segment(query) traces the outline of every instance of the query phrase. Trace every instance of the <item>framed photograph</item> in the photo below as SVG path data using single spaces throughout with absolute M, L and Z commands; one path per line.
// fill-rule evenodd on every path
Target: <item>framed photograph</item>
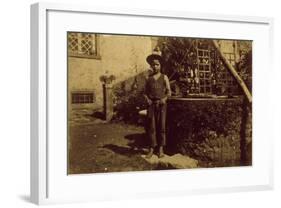
M 182 11 L 156 11 L 127 9 L 99 8 L 80 5 L 69 5 L 42 3 L 31 5 L 31 201 L 37 204 L 61 203 L 183 195 L 193 193 L 204 193 L 263 190 L 273 189 L 273 172 L 271 127 L 272 119 L 268 111 L 271 98 L 268 93 L 272 68 L 272 32 L 273 22 L 272 18 L 256 17 L 248 17 L 193 13 Z

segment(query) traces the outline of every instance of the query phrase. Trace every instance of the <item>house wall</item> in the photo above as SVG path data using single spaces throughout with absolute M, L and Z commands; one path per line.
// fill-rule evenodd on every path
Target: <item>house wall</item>
M 234 53 L 235 43 L 235 41 L 231 40 L 220 40 L 219 43 L 220 48 L 223 53 Z
M 90 90 L 94 90 L 96 99 L 96 102 L 89 107 L 99 108 L 103 105 L 102 84 L 99 78 L 108 71 L 108 74 L 112 74 L 116 77 L 115 84 L 121 82 L 147 70 L 149 66 L 147 64 L 145 60 L 146 58 L 152 51 L 153 44 L 150 37 L 111 35 L 99 35 L 99 50 L 100 59 L 96 59 L 72 57 L 68 57 L 68 84 L 69 102 L 71 102 L 71 92 L 75 91 Z M 72 108 L 82 105 L 75 105 L 68 105 Z
M 246 41 L 228 40 L 220 40 L 219 43 L 220 50 L 224 53 L 234 53 L 235 55 L 235 61 L 238 62 L 240 60 L 241 56 L 241 52 L 244 51 L 249 51 L 252 47 L 252 41 Z

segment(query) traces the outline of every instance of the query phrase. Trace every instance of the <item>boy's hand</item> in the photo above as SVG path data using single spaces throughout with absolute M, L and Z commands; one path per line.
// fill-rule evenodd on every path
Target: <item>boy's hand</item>
M 163 98 L 160 100 L 160 104 L 165 104 L 167 100 L 166 96 L 165 98 Z
M 150 105 L 152 104 L 152 100 L 148 98 L 147 99 L 147 104 Z
M 147 95 L 144 95 L 145 100 L 148 105 L 151 105 L 152 104 L 152 100 L 150 99 L 149 98 Z

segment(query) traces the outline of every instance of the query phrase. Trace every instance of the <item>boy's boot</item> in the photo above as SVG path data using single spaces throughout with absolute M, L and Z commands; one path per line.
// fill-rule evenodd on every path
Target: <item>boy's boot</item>
M 146 156 L 147 159 L 150 159 L 152 157 L 154 149 L 152 148 L 150 148 L 148 154 Z
M 160 146 L 159 149 L 158 156 L 159 158 L 163 158 L 164 156 L 163 146 Z

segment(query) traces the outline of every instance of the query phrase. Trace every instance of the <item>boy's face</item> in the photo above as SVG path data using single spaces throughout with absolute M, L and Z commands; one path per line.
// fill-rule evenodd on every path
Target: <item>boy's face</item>
M 151 64 L 150 64 L 153 71 L 153 73 L 157 73 L 160 72 L 161 68 L 161 64 L 159 60 L 155 59 L 153 60 L 152 60 Z

